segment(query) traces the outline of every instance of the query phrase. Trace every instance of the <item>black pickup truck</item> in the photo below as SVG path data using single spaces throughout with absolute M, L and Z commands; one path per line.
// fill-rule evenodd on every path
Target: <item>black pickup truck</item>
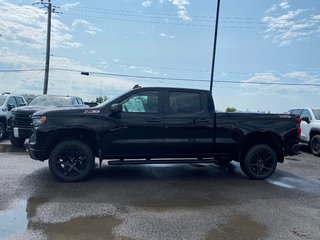
M 62 181 L 79 181 L 85 179 L 92 172 L 95 165 L 95 157 L 99 158 L 101 166 L 102 160 L 107 159 L 109 165 L 179 163 L 216 163 L 227 164 L 233 160 L 240 162 L 241 169 L 249 177 L 255 179 L 264 179 L 272 175 L 276 168 L 278 162 L 284 162 L 284 156 L 295 154 L 299 151 L 300 119 L 286 114 L 232 113 L 216 113 L 211 92 L 204 90 L 173 88 L 137 88 L 93 108 L 72 108 L 37 112 L 32 116 L 34 129 L 33 135 L 29 139 L 28 148 L 31 158 L 43 161 L 49 158 L 49 167 L 53 174 Z

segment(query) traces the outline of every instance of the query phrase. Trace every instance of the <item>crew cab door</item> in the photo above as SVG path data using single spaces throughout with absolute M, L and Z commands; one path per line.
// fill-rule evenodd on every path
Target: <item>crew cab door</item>
M 163 95 L 161 90 L 145 89 L 135 91 L 135 92 L 119 100 L 116 104 L 121 104 L 122 108 L 122 111 L 116 114 L 111 114 L 111 118 L 113 122 L 113 127 L 106 132 L 103 137 L 103 155 L 107 155 L 128 157 L 144 157 L 153 155 L 161 154 L 163 146 L 164 137 L 163 130 Z
M 209 112 L 207 94 L 201 91 L 185 90 L 173 90 L 167 89 L 164 94 L 165 113 L 164 116 L 164 130 L 166 135 L 165 148 L 164 150 L 166 155 L 174 156 L 172 155 L 187 156 L 212 155 L 214 144 L 214 118 Z

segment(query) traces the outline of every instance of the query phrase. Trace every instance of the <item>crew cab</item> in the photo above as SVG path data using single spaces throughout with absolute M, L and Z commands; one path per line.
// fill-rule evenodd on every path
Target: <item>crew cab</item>
M 301 144 L 309 146 L 312 153 L 316 156 L 320 156 L 320 108 L 296 108 L 290 110 L 289 113 L 300 117 L 302 121 L 301 124 L 301 133 L 300 142 Z
M 211 92 L 205 90 L 174 88 L 136 88 L 112 100 L 107 101 L 93 108 L 63 109 L 37 112 L 32 115 L 34 131 L 29 140 L 28 147 L 30 158 L 43 161 L 49 158 L 49 167 L 54 176 L 63 181 L 80 181 L 89 176 L 95 165 L 95 158 L 99 158 L 100 166 L 104 159 L 109 165 L 179 163 L 216 163 L 227 164 L 233 160 L 240 162 L 241 168 L 246 175 L 254 179 L 264 179 L 272 175 L 276 168 L 278 162 L 284 162 L 284 156 L 297 153 L 299 149 L 300 118 L 285 114 L 235 113 L 216 113 Z

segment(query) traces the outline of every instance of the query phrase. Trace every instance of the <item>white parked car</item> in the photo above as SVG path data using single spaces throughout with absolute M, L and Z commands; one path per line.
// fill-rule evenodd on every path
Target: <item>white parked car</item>
M 297 108 L 289 110 L 289 113 L 292 114 L 300 116 L 301 120 L 302 120 L 301 125 L 301 133 L 300 142 L 309 146 L 312 153 L 316 156 L 320 156 L 320 108 Z

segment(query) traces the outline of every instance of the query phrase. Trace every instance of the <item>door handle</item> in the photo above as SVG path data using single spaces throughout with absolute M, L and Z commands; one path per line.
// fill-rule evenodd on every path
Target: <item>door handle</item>
M 195 123 L 202 124 L 208 123 L 211 121 L 209 119 L 203 118 L 199 118 L 201 119 L 197 119 L 196 118 Z
M 157 118 L 150 118 L 149 117 L 148 122 L 161 122 L 161 119 Z

